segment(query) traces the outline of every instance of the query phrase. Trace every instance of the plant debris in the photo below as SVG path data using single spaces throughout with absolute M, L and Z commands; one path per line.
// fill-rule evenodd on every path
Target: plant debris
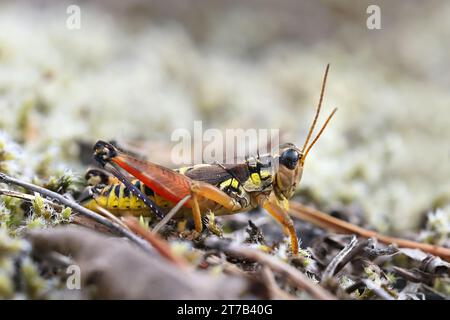
M 32 194 L 6 189 L 2 191 L 4 199 L 19 199 L 29 206 L 30 215 L 27 219 L 27 229 L 17 226 L 21 233 L 15 233 L 10 228 L 11 235 L 25 234 L 25 239 L 15 240 L 7 233 L 7 225 L 3 224 L 1 229 L 0 246 L 2 270 L 0 274 L 0 295 L 5 298 L 23 296 L 33 299 L 64 297 L 87 299 L 142 298 L 146 299 L 175 298 L 273 298 L 294 299 L 298 298 L 325 299 L 446 299 L 449 294 L 450 263 L 418 249 L 404 248 L 381 244 L 375 239 L 321 231 L 321 235 L 309 240 L 309 246 L 301 249 L 298 256 L 292 256 L 289 250 L 287 238 L 279 237 L 273 225 L 262 221 L 258 226 L 249 218 L 247 227 L 239 223 L 229 224 L 234 217 L 240 220 L 242 216 L 227 217 L 227 233 L 211 231 L 222 230 L 220 223 L 212 214 L 206 217 L 203 222 L 210 227 L 206 228 L 200 238 L 176 231 L 164 232 L 162 237 L 142 224 L 144 220 L 130 217 L 122 219 L 121 223 L 126 229 L 117 234 L 117 225 L 110 233 L 113 222 L 105 218 L 98 219 L 97 214 L 86 215 L 73 200 L 68 200 L 49 190 L 11 178 L 2 173 L 1 180 L 37 193 Z M 81 280 L 82 290 L 75 295 L 63 286 L 68 279 L 64 271 L 70 264 L 79 266 L 83 273 Z M 104 231 L 96 225 L 79 223 L 80 227 L 59 227 L 58 225 L 75 223 L 80 216 L 106 228 Z M 317 228 L 306 223 L 296 223 L 298 234 Z M 121 235 L 132 241 L 110 238 L 114 234 Z M 4 202 L 3 211 L 7 213 L 12 202 Z M 138 242 L 132 237 L 127 237 L 129 231 L 140 238 Z M 31 227 L 30 221 L 40 221 L 37 227 Z M 157 284 L 159 289 L 156 294 L 151 288 Z M 152 221 L 158 225 L 162 228 L 161 222 Z M 165 223 L 168 229 L 174 225 Z M 247 217 L 253 213 L 243 213 Z M 238 236 L 246 232 L 246 237 Z M 142 246 L 144 239 L 147 244 Z

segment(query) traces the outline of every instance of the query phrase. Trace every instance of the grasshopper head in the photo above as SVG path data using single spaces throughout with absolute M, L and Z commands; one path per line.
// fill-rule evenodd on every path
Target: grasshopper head
M 277 172 L 275 176 L 275 188 L 277 192 L 282 194 L 285 198 L 290 198 L 294 192 L 301 178 L 303 170 L 303 152 L 294 145 L 290 143 L 279 146 L 278 164 L 278 168 Z

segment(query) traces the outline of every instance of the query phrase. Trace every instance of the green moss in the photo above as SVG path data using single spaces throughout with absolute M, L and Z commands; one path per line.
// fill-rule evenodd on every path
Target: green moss
M 8 235 L 8 231 L 4 228 L 0 228 L 0 256 L 3 257 L 7 255 L 16 254 L 17 254 L 26 247 L 26 244 L 24 240 L 18 239 L 13 238 Z
M 18 156 L 19 155 L 14 152 L 14 147 L 12 143 L 6 135 L 1 134 L 0 137 L 0 172 L 5 172 L 3 173 L 11 174 L 11 167 L 15 165 L 15 160 L 17 160 Z
M 67 192 L 74 192 L 80 190 L 81 180 L 76 178 L 72 171 L 68 170 L 62 172 L 58 172 L 50 177 L 47 183 L 43 184 L 45 188 L 58 193 L 63 194 Z
M 19 134 L 18 138 L 19 142 L 23 142 L 27 141 L 27 136 L 30 132 L 32 125 L 31 117 L 33 108 L 34 108 L 34 101 L 30 99 L 22 103 L 22 104 L 17 114 L 17 131 Z
M 31 260 L 31 259 L 27 257 L 23 260 L 21 265 L 20 272 L 24 288 L 23 289 L 28 298 L 35 299 L 40 299 L 44 297 L 44 295 L 48 288 L 47 282 L 39 275 L 39 271 L 36 266 Z
M 434 289 L 443 294 L 447 296 L 450 296 L 450 279 L 446 278 L 437 278 L 434 280 L 433 287 Z
M 70 221 L 70 220 L 72 213 L 72 209 L 70 207 L 66 207 L 68 208 L 63 209 L 60 214 L 60 216 L 63 222 L 64 221 L 68 221 L 66 222 Z
M 17 228 L 23 222 L 24 216 L 24 210 L 22 209 L 22 205 L 23 201 L 19 199 L 12 197 L 4 196 L 0 196 L 0 224 L 9 229 L 13 228 Z
M 47 224 L 45 220 L 41 217 L 32 217 L 28 219 L 26 223 L 26 228 L 31 229 L 42 228 L 46 227 Z
M 33 201 L 32 200 L 32 205 L 35 218 L 36 217 L 40 217 L 48 221 L 52 218 L 55 214 L 54 210 L 49 205 L 45 203 L 43 198 L 38 194 L 35 194 L 35 197 Z
M 0 271 L 0 298 L 4 299 L 8 299 L 13 297 L 14 293 L 14 288 L 12 280 L 10 276 L 1 270 Z

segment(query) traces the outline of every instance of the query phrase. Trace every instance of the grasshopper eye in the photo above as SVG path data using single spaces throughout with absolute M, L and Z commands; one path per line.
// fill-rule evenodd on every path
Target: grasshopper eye
M 280 157 L 280 162 L 286 167 L 291 170 L 294 170 L 296 167 L 298 163 L 300 156 L 299 152 L 293 149 L 288 149 L 282 153 Z

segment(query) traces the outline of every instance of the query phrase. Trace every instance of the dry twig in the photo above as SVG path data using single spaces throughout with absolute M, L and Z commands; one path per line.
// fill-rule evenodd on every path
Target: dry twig
M 258 263 L 271 269 L 276 272 L 284 275 L 296 286 L 306 291 L 314 297 L 314 298 L 322 300 L 335 300 L 336 298 L 326 290 L 319 285 L 315 283 L 309 278 L 291 265 L 282 262 L 274 257 L 257 250 L 235 244 L 231 244 L 222 248 L 226 252 L 235 256 L 258 262 Z
M 127 238 L 135 243 L 147 252 L 153 252 L 152 248 L 148 244 L 148 243 L 131 232 L 119 224 L 104 217 L 66 198 L 59 194 L 49 190 L 30 183 L 13 178 L 3 173 L 0 173 L 0 181 L 9 184 L 14 184 L 53 199 L 70 208 L 82 215 L 87 217 L 107 227 L 116 234 Z
M 169 261 L 173 263 L 182 269 L 188 269 L 188 263 L 181 257 L 173 254 L 172 250 L 169 244 L 165 240 L 161 238 L 156 234 L 150 231 L 145 229 L 141 226 L 136 218 L 132 217 L 126 217 L 123 221 L 133 232 L 139 235 L 155 248 L 158 253 L 163 257 Z
M 269 292 L 270 299 L 274 299 L 293 300 L 297 298 L 293 296 L 284 291 L 277 285 L 274 274 L 270 268 L 266 266 L 264 266 L 261 271 L 261 275 L 262 279 L 266 285 Z
M 154 233 L 158 233 L 161 228 L 169 222 L 172 218 L 179 210 L 191 197 L 192 196 L 188 195 L 178 202 L 164 217 L 153 229 L 152 232 Z
M 383 243 L 388 244 L 394 243 L 400 247 L 418 249 L 442 258 L 450 262 L 450 249 L 434 245 L 416 242 L 415 241 L 399 238 L 392 237 L 380 234 L 374 231 L 365 229 L 350 223 L 330 216 L 320 211 L 303 205 L 292 200 L 290 203 L 291 208 L 289 212 L 291 216 L 307 221 L 326 229 L 330 229 L 342 233 L 351 234 L 355 234 L 365 238 L 374 238 Z
M 349 261 L 349 256 L 353 251 L 353 249 L 357 246 L 358 242 L 357 237 L 353 236 L 350 242 L 336 255 L 328 265 L 323 273 L 321 283 L 326 282 L 328 279 L 333 277 L 339 270 L 337 269 L 340 264 L 340 268 L 342 268 L 345 263 Z

